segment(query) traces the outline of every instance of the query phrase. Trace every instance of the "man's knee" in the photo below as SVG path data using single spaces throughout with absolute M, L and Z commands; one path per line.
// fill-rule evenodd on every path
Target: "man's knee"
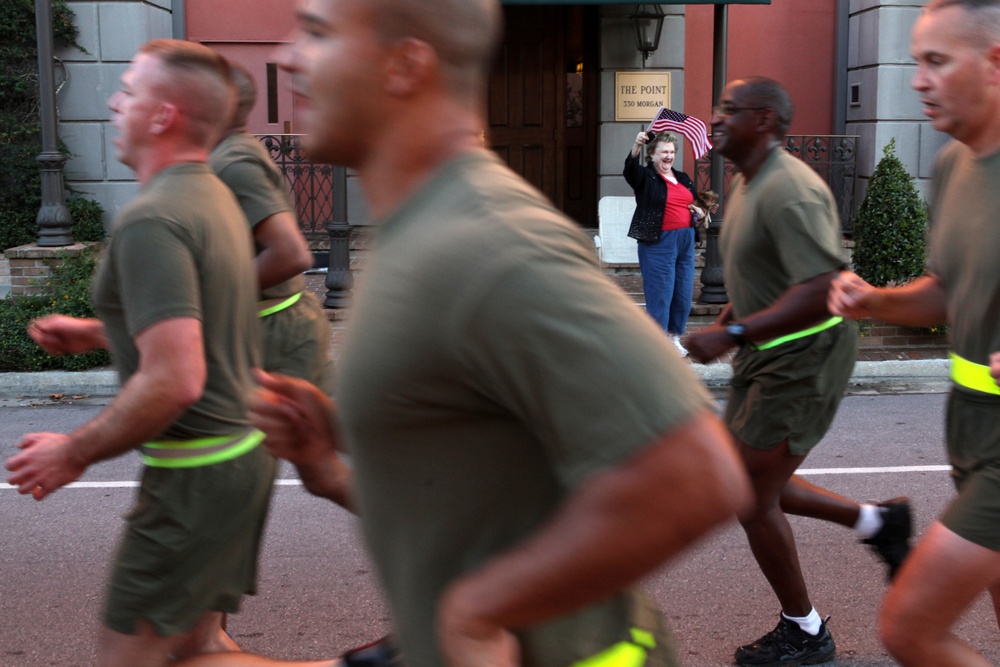
M 787 451 L 787 444 L 783 443 L 772 449 L 766 450 L 753 448 L 741 442 L 739 446 L 740 453 L 751 481 L 754 498 L 754 505 L 752 513 L 743 519 L 744 522 L 764 520 L 775 512 L 780 512 L 780 501 L 783 490 L 801 462 L 801 457 L 790 455 Z
M 742 527 L 746 530 L 752 529 L 756 526 L 769 523 L 774 520 L 776 512 L 780 512 L 780 505 L 778 501 L 778 497 L 771 494 L 765 494 L 762 496 L 755 487 L 754 492 L 754 503 L 749 512 L 739 517 L 739 521 Z
M 913 625 L 909 622 L 906 608 L 895 598 L 887 597 L 883 604 L 879 618 L 879 633 L 881 641 L 892 657 L 903 664 L 911 664 L 922 652 L 921 642 L 928 640 L 928 636 L 923 633 L 913 632 Z

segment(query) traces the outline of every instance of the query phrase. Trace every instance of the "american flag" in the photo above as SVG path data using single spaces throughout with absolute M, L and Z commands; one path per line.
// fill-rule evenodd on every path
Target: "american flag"
M 647 129 L 647 133 L 653 132 L 676 131 L 685 137 L 691 144 L 696 160 L 701 158 L 713 146 L 709 140 L 705 123 L 694 117 L 678 112 L 667 109 L 661 106 Z

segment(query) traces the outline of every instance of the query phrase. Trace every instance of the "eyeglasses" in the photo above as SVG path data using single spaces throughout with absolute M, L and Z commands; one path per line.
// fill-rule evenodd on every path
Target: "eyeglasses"
M 713 116 L 717 115 L 722 118 L 726 118 L 745 110 L 764 110 L 770 108 L 758 106 L 752 107 L 743 107 L 727 104 L 716 105 L 712 110 Z

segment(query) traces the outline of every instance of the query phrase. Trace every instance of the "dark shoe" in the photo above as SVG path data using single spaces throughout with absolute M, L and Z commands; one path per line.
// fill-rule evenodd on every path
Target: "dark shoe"
M 402 657 L 389 635 L 374 642 L 346 652 L 341 658 L 347 667 L 402 667 L 403 663 Z
M 836 650 L 835 643 L 828 629 L 826 620 L 822 622 L 819 633 L 814 636 L 802 630 L 798 624 L 781 616 L 776 628 L 753 643 L 738 648 L 734 655 L 736 664 L 746 667 L 796 667 L 802 665 L 814 665 L 832 660 Z
M 909 497 L 899 497 L 877 504 L 883 520 L 883 526 L 876 535 L 861 541 L 869 546 L 888 566 L 888 579 L 892 581 L 910 550 L 909 540 L 912 532 L 912 512 Z

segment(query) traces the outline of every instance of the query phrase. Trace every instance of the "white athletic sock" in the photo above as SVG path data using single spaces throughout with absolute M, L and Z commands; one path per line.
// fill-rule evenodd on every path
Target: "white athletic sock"
M 853 528 L 856 533 L 860 538 L 865 539 L 871 538 L 880 531 L 884 524 L 881 512 L 879 506 L 868 504 L 864 504 L 860 506 L 860 511 L 858 519 Z
M 817 611 L 813 608 L 807 616 L 803 617 L 792 617 L 782 612 L 782 616 L 788 620 L 797 623 L 802 630 L 807 633 L 814 636 L 818 634 L 821 628 L 822 621 Z

